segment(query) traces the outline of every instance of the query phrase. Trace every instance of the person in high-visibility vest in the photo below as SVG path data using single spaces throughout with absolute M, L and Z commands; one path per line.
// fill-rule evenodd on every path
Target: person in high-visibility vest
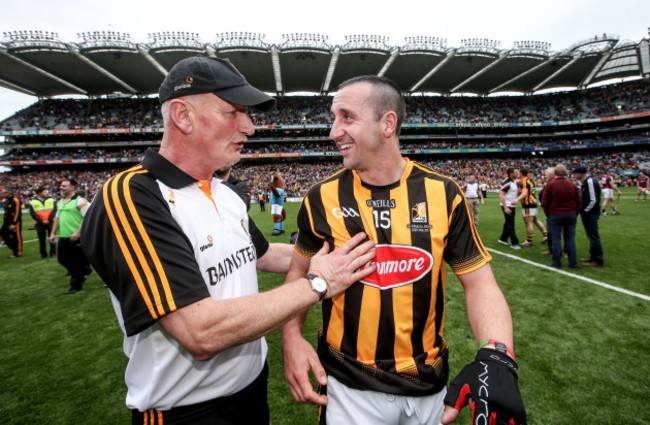
M 258 201 L 260 206 L 260 210 L 261 212 L 265 211 L 265 196 L 264 192 L 259 192 L 257 196 L 258 196 Z
M 50 236 L 50 243 L 55 243 L 58 230 L 58 262 L 67 269 L 70 276 L 70 288 L 65 294 L 73 294 L 82 290 L 82 285 L 92 270 L 89 262 L 81 248 L 80 239 L 82 229 L 83 219 L 90 205 L 86 199 L 76 193 L 78 183 L 73 179 L 66 178 L 61 181 L 60 189 L 63 197 L 59 200 Z
M 0 235 L 6 244 L 12 251 L 8 258 L 11 259 L 17 258 L 22 255 L 21 212 L 21 201 L 8 189 L 3 189 L 2 198 L 4 198 L 4 218 L 2 226 L 0 229 Z
M 46 246 L 52 227 L 54 218 L 56 214 L 56 202 L 52 197 L 48 197 L 48 189 L 39 186 L 36 191 L 36 197 L 32 199 L 29 205 L 29 211 L 31 216 L 35 222 L 35 228 L 39 241 L 40 255 L 40 259 L 48 258 Z M 56 257 L 56 244 L 50 243 L 49 256 L 53 258 Z

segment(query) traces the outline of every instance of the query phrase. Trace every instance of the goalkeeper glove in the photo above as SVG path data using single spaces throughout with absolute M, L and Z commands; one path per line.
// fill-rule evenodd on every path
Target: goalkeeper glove
M 483 348 L 478 351 L 474 361 L 464 367 L 460 373 L 451 381 L 444 402 L 460 411 L 468 402 L 468 398 L 471 398 L 472 420 L 473 425 L 526 425 L 526 414 L 525 409 L 518 385 L 518 367 L 515 361 L 503 351 L 503 353 L 491 348 Z

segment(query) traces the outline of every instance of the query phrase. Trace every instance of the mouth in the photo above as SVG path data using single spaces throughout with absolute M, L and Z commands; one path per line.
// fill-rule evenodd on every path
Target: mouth
M 342 153 L 352 148 L 353 144 L 352 142 L 341 142 L 343 143 L 338 143 L 337 146 L 338 148 Z

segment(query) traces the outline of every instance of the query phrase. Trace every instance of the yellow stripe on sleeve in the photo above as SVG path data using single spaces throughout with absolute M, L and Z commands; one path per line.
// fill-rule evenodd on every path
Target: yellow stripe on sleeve
M 132 170 L 128 170 L 118 174 L 107 181 L 102 190 L 105 203 L 106 211 L 114 233 L 125 260 L 130 269 L 140 293 L 151 315 L 154 319 L 158 319 L 158 315 L 154 309 L 153 305 L 144 285 L 144 283 L 129 251 L 109 202 L 109 185 L 115 192 L 115 187 L 117 184 L 117 180 L 125 173 Z
M 133 202 L 128 184 L 135 173 L 131 173 L 124 179 L 123 186 L 126 202 L 134 222 L 150 256 L 153 262 L 159 277 L 161 281 L 166 300 L 169 306 L 170 311 L 175 311 L 176 307 L 165 271 L 149 236 L 146 231 Z M 141 259 L 143 268 L 147 273 L 151 289 L 155 296 L 158 304 L 160 301 L 155 278 L 151 275 L 151 271 L 138 244 L 133 238 L 134 247 L 139 259 Z M 142 170 L 140 173 L 146 172 Z

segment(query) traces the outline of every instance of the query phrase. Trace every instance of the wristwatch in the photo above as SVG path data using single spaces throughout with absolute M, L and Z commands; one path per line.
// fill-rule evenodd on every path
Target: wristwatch
M 327 283 L 325 279 L 317 275 L 313 274 L 308 274 L 304 277 L 309 280 L 311 285 L 311 289 L 319 295 L 319 300 L 323 300 L 327 292 L 328 286 L 327 288 Z

